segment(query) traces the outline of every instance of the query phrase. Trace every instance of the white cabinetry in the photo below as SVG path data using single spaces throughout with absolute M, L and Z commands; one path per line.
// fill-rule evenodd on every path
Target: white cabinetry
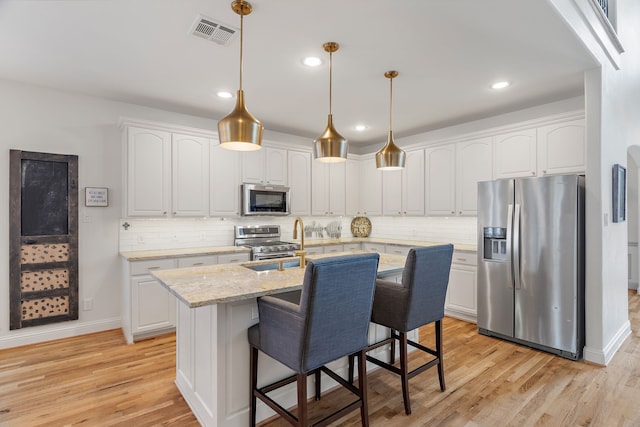
M 241 178 L 240 173 L 241 153 L 223 148 L 218 143 L 213 143 L 211 147 L 210 164 L 210 199 L 209 214 L 212 216 L 238 216 L 240 207 L 240 188 Z
M 345 192 L 346 196 L 345 207 L 346 205 L 346 215 L 356 216 L 360 214 L 360 179 L 359 172 L 360 162 L 354 159 L 349 159 L 348 157 L 346 164 Z
M 380 215 L 382 212 L 382 172 L 376 168 L 375 156 L 367 156 L 360 161 L 360 207 L 360 211 L 364 215 Z
M 291 214 L 296 215 L 309 215 L 311 211 L 311 153 L 300 151 L 288 151 L 288 179 L 291 197 Z
M 150 271 L 156 270 L 176 268 L 178 262 L 174 259 L 160 259 L 156 260 L 132 261 L 125 264 L 127 290 L 124 295 L 123 320 L 123 326 L 126 340 L 130 343 L 137 339 L 173 330 L 175 326 L 175 316 L 176 302 L 175 297 L 150 275 Z
M 493 137 L 493 163 L 494 169 L 493 178 L 496 179 L 518 177 L 527 177 L 536 175 L 536 129 L 526 129 L 524 130 L 498 135 Z
M 364 242 L 363 244 L 362 242 L 362 250 L 369 252 L 384 253 L 386 249 L 384 244 L 372 243 L 368 243 Z
M 278 185 L 287 185 L 287 150 L 279 148 L 269 147 L 263 147 L 261 150 L 242 153 L 242 181 L 248 183 Z
M 463 142 L 456 144 L 456 211 L 458 215 L 464 215 L 475 216 L 477 213 L 477 183 L 481 181 L 487 181 L 492 179 L 492 154 L 491 138 L 487 137 Z
M 127 190 L 127 216 L 166 216 L 170 210 L 171 196 L 171 133 L 164 131 L 133 127 L 127 127 L 126 132 L 127 176 L 126 186 Z
M 406 164 L 405 169 L 398 171 L 382 171 L 382 191 L 383 215 L 411 215 L 420 216 L 424 215 L 425 197 L 424 150 L 406 151 Z
M 477 297 L 477 253 L 454 251 L 452 261 L 448 288 L 445 305 L 445 313 L 449 316 L 458 318 L 476 323 L 477 313 L 476 305 Z
M 126 182 L 127 196 L 126 216 L 206 216 L 208 212 L 209 174 L 209 138 L 169 132 L 161 130 L 129 126 L 126 130 L 127 176 Z
M 454 215 L 456 207 L 455 190 L 455 144 L 450 144 L 425 149 L 425 193 L 426 215 Z
M 172 141 L 172 216 L 206 216 L 209 211 L 209 157 L 210 143 L 208 138 L 177 134 L 172 134 Z
M 312 165 L 312 215 L 344 215 L 346 211 L 346 163 L 326 163 L 314 161 Z
M 537 139 L 538 175 L 544 175 L 578 173 L 584 173 L 586 170 L 586 150 L 584 118 L 571 121 L 544 126 L 538 128 Z

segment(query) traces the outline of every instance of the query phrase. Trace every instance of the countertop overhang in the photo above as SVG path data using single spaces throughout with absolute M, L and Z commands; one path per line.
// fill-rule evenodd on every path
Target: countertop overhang
M 272 264 L 282 261 L 297 259 L 292 257 L 275 260 L 254 261 L 238 264 L 224 264 L 156 271 L 151 272 L 160 282 L 166 288 L 181 301 L 192 308 L 210 305 L 244 300 L 287 291 L 301 289 L 304 276 L 304 268 L 292 267 L 282 270 L 255 271 L 246 267 L 247 265 Z M 404 267 L 406 257 L 398 255 L 380 254 L 378 274 L 384 276 L 400 273 Z M 329 254 L 308 255 L 307 259 L 312 260 L 343 255 L 369 253 L 365 251 L 355 250 Z

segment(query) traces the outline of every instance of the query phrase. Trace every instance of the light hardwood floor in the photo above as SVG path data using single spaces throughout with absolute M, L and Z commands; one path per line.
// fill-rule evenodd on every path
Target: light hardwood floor
M 440 393 L 435 368 L 410 380 L 413 415 L 408 417 L 404 414 L 398 377 L 384 371 L 377 371 L 368 376 L 370 423 L 374 426 L 640 426 L 640 368 L 640 297 L 630 291 L 630 316 L 633 333 L 606 368 L 582 362 L 573 362 L 525 347 L 478 335 L 475 325 L 447 318 L 444 323 L 445 374 L 448 390 Z M 199 425 L 173 384 L 175 373 L 175 336 L 171 334 L 127 346 L 118 330 L 0 351 L 0 426 L 60 426 L 64 425 L 107 426 L 194 426 Z M 347 393 L 336 391 L 311 404 L 315 413 L 349 397 Z M 358 411 L 335 425 L 359 426 Z M 271 427 L 288 425 L 278 420 L 266 424 Z M 428 343 L 433 339 L 430 328 L 424 336 Z

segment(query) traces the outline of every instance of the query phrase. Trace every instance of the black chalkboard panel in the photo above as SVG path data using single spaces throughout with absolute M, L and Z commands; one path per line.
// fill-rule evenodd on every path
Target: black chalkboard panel
M 64 235 L 68 234 L 68 214 L 69 210 L 68 193 L 68 163 L 62 162 L 46 161 L 23 159 L 21 167 L 21 236 Z

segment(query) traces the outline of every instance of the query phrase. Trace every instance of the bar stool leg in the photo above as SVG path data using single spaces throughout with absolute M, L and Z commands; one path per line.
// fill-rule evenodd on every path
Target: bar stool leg
M 256 397 L 254 391 L 257 387 L 258 349 L 254 347 L 251 347 L 250 354 L 250 427 L 256 427 Z
M 445 382 L 443 364 L 442 341 L 442 320 L 435 321 L 435 331 L 436 347 L 436 351 L 438 359 L 438 374 L 440 385 L 441 391 L 445 391 L 446 387 Z
M 401 379 L 402 388 L 405 411 L 407 415 L 411 415 L 411 408 L 409 392 L 408 375 L 408 371 L 407 348 L 408 345 L 407 340 L 407 334 L 404 332 L 400 332 L 399 335 L 400 343 L 399 341 Z
M 321 399 L 321 371 L 322 370 L 318 369 L 315 372 L 315 400 L 317 401 Z
M 307 374 L 296 374 L 297 380 L 297 398 L 298 402 L 297 409 L 298 427 L 307 427 Z
M 355 356 L 356 355 L 352 354 L 348 356 L 348 380 L 349 384 L 353 384 L 354 378 L 354 362 Z
M 361 415 L 361 422 L 363 427 L 369 427 L 368 410 L 367 385 L 366 376 L 366 349 L 362 349 L 358 354 L 358 363 L 359 381 L 358 385 L 360 393 L 361 405 L 360 409 Z
M 396 338 L 399 338 L 395 331 L 392 329 L 390 329 L 391 336 L 390 353 L 390 362 L 389 362 L 392 366 L 395 362 L 396 348 Z

